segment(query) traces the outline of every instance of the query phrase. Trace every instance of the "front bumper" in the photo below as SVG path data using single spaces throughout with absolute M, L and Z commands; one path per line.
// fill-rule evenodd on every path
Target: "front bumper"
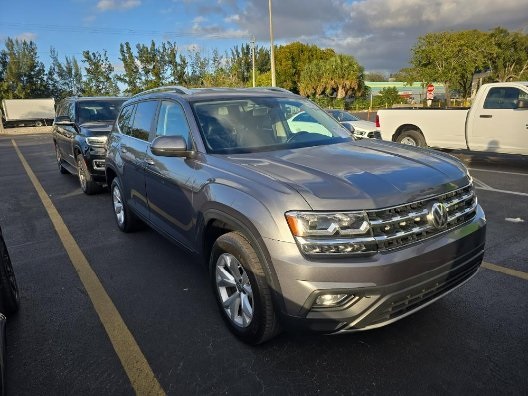
M 295 244 L 266 240 L 280 287 L 277 295 L 282 297 L 279 305 L 284 326 L 330 333 L 363 330 L 382 326 L 402 318 L 430 304 L 469 280 L 477 271 L 483 259 L 486 228 L 486 221 L 482 209 L 478 206 L 476 215 L 471 221 L 450 231 L 401 249 L 364 257 L 349 259 L 332 259 L 314 262 L 301 256 Z M 320 294 L 348 294 L 352 296 L 344 305 L 333 308 L 313 308 L 314 303 Z
M 99 183 L 106 183 L 105 166 L 105 162 L 106 150 L 104 147 L 100 147 L 88 146 L 84 153 L 84 157 L 89 171 L 93 180 Z

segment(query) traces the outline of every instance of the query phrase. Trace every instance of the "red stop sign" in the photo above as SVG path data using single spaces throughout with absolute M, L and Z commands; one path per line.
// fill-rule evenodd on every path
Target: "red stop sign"
M 429 93 L 434 93 L 435 89 L 435 86 L 432 84 L 428 84 L 426 88 L 428 94 Z

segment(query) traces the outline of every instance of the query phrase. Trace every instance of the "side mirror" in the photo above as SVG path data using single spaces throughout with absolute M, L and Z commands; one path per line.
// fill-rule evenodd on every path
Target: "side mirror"
M 157 156 L 168 157 L 193 157 L 194 153 L 193 151 L 188 151 L 186 142 L 183 137 L 178 135 L 179 136 L 161 136 L 154 139 L 151 145 L 151 150 L 153 154 Z
M 341 123 L 342 126 L 347 129 L 350 133 L 354 134 L 355 130 L 353 126 L 347 123 Z
M 517 109 L 521 109 L 525 110 L 528 109 L 528 100 L 526 99 L 518 99 L 515 108 Z
M 68 116 L 60 116 L 55 118 L 54 123 L 56 125 L 68 126 L 72 126 L 74 125 L 74 121 L 73 123 Z

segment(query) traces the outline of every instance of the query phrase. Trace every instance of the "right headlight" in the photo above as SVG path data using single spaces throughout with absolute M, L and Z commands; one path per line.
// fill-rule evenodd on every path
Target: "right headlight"
M 288 225 L 302 253 L 310 256 L 331 255 L 349 255 L 353 254 L 373 252 L 377 250 L 372 234 L 367 215 L 364 211 L 352 212 L 332 212 L 290 211 L 285 214 Z

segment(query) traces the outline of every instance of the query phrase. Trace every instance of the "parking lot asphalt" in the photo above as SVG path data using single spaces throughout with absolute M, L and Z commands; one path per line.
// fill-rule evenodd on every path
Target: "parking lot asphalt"
M 528 160 L 455 154 L 466 162 L 475 181 L 479 200 L 488 218 L 487 248 L 484 265 L 473 279 L 444 298 L 415 314 L 383 328 L 349 335 L 331 336 L 285 333 L 260 347 L 251 347 L 235 340 L 220 318 L 203 265 L 149 228 L 130 234 L 122 234 L 114 223 L 109 192 L 87 197 L 81 192 L 75 176 L 58 174 L 50 134 L 0 137 L 0 220 L 21 292 L 21 311 L 8 319 L 7 392 L 12 395 L 61 394 L 123 394 L 146 393 L 157 388 L 134 383 L 130 378 L 148 378 L 151 371 L 160 387 L 157 391 L 168 394 L 271 394 L 503 394 L 524 395 L 528 393 L 528 208 Z M 93 297 L 75 261 L 83 256 L 109 300 L 102 303 Z M 145 364 L 137 363 L 138 354 L 123 355 L 116 344 L 128 340 L 126 330 L 132 338 L 131 350 L 137 346 Z M 39 195 L 22 162 L 27 162 L 47 199 Z M 116 315 L 121 318 L 125 327 L 107 328 Z M 65 228 L 58 228 L 49 214 L 52 207 Z M 78 247 L 80 256 L 69 254 L 72 244 Z M 109 318 L 104 315 L 110 304 L 116 310 Z M 71 233 L 72 241 L 64 243 L 63 232 Z M 136 373 L 129 374 L 130 358 Z

